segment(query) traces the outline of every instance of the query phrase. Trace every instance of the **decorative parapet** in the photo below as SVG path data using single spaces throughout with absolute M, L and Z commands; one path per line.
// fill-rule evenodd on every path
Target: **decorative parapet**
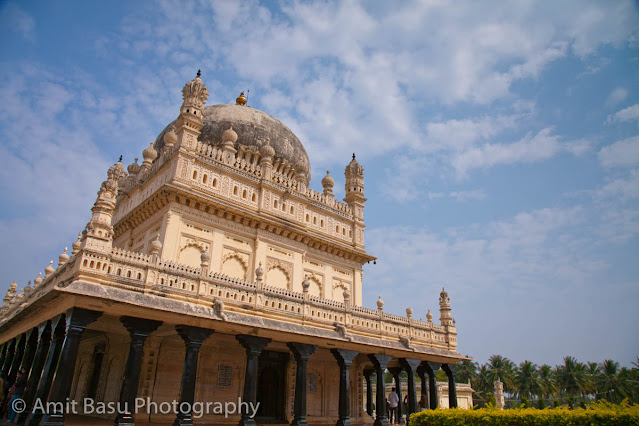
M 170 297 L 196 304 L 211 306 L 221 301 L 225 312 L 239 311 L 244 313 L 248 309 L 252 315 L 315 326 L 319 328 L 335 330 L 335 324 L 343 325 L 348 335 L 372 336 L 386 340 L 401 342 L 407 338 L 413 344 L 452 350 L 456 349 L 456 333 L 453 327 L 446 327 L 429 322 L 419 321 L 379 311 L 276 287 L 266 286 L 259 287 L 257 283 L 229 277 L 223 274 L 213 273 L 203 276 L 200 269 L 167 261 L 153 260 L 151 256 L 115 247 L 106 259 L 102 254 L 81 250 L 42 282 L 18 305 L 12 304 L 0 319 L 0 323 L 12 317 L 29 304 L 56 287 L 64 286 L 74 280 L 84 280 L 119 288 Z

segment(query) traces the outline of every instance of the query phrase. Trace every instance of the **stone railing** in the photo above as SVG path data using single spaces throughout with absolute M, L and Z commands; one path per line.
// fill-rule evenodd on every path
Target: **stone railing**
M 399 341 L 408 348 L 414 344 L 452 350 L 456 349 L 456 332 L 455 328 L 386 313 L 381 310 L 369 309 L 290 290 L 266 285 L 261 282 L 251 282 L 217 273 L 202 274 L 201 269 L 161 260 L 156 257 L 117 248 L 113 248 L 110 256 L 82 250 L 68 260 L 21 299 L 4 306 L 0 323 L 11 317 L 55 286 L 66 285 L 76 279 L 87 280 L 99 279 L 100 284 L 174 298 L 192 303 L 212 305 L 218 300 L 224 302 L 225 311 L 245 312 L 250 307 L 251 314 L 286 321 L 302 323 L 319 328 L 335 330 L 340 327 L 347 335 L 340 334 L 344 338 L 350 335 L 372 336 L 391 341 Z

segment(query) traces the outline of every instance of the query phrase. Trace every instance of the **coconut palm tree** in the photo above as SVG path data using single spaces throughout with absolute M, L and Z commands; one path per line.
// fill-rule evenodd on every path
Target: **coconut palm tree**
M 599 392 L 599 379 L 601 374 L 601 370 L 599 364 L 595 362 L 588 362 L 586 365 L 586 381 L 587 393 L 595 395 Z
M 470 382 L 471 386 L 476 389 L 478 376 L 477 371 L 478 367 L 477 363 L 473 362 L 469 360 L 458 361 L 456 366 L 457 376 L 457 382 L 462 383 Z
M 494 392 L 494 383 L 491 379 L 490 373 L 487 364 L 483 364 L 479 369 L 476 390 L 485 398 L 486 394 Z
M 558 393 L 558 389 L 555 377 L 553 370 L 551 366 L 544 363 L 539 369 L 539 376 L 543 398 L 545 399 L 549 399 L 551 395 L 555 395 Z
M 586 390 L 585 374 L 586 370 L 584 364 L 580 363 L 572 356 L 566 356 L 564 359 L 564 364 L 560 366 L 557 366 L 556 373 L 559 388 L 563 391 L 570 397 L 569 402 L 572 408 L 574 404 L 574 398 L 578 395 L 583 396 Z
M 529 399 L 533 396 L 540 396 L 542 393 L 542 384 L 539 376 L 539 372 L 536 364 L 535 364 L 530 361 L 526 360 L 520 364 L 515 373 L 514 382 L 517 391 L 520 396 Z
M 621 380 L 620 374 L 619 363 L 609 359 L 602 362 L 601 367 L 601 374 L 599 377 L 599 384 L 598 388 L 601 393 L 601 397 L 611 402 L 618 403 L 626 397 L 629 389 L 625 382 Z
M 508 392 L 515 392 L 514 381 L 514 376 L 515 364 L 507 358 L 497 355 L 493 355 L 489 358 L 488 363 L 489 377 L 493 383 L 498 380 L 504 383 L 504 390 Z

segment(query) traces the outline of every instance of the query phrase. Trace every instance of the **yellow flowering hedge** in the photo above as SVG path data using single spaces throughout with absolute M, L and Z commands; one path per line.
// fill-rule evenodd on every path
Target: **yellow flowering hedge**
M 472 410 L 454 409 L 446 409 L 428 410 L 410 415 L 409 426 L 528 426 L 579 426 L 583 425 L 594 426 L 639 426 L 639 405 L 629 405 L 626 401 L 618 405 L 602 402 L 598 402 L 584 409 L 580 408 L 572 410 L 568 408 L 548 408 L 544 409 L 526 408 L 499 410 L 492 407 Z

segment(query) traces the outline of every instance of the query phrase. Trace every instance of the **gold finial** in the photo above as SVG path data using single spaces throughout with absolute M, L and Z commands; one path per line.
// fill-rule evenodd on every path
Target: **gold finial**
M 236 104 L 244 106 L 247 102 L 247 100 L 244 95 L 244 91 L 243 93 L 242 91 L 238 98 L 236 98 Z

